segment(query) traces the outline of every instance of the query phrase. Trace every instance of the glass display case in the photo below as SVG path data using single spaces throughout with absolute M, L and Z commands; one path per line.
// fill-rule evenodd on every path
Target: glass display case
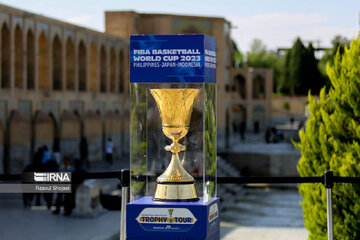
M 130 202 L 143 197 L 152 197 L 153 201 L 176 202 L 200 201 L 205 204 L 215 198 L 217 193 L 216 183 L 216 42 L 214 38 L 203 35 L 137 35 L 130 38 L 130 89 L 131 93 L 130 160 L 131 179 L 130 186 Z

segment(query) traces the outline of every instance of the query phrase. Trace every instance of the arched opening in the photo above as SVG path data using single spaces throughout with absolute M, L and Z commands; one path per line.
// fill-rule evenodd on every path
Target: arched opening
M 101 63 L 100 68 L 100 91 L 102 92 L 106 92 L 107 88 L 107 84 L 106 67 L 106 51 L 104 46 L 101 47 L 100 58 Z
M 23 36 L 22 31 L 19 25 L 16 25 L 15 30 L 15 88 L 22 88 L 23 86 Z
M 81 137 L 82 136 L 84 131 L 84 126 L 81 115 L 80 114 L 77 109 L 76 111 L 75 109 L 74 114 L 78 120 L 80 124 L 80 129 L 79 133 Z
M 112 92 L 116 92 L 116 58 L 115 51 L 113 47 L 111 47 L 110 50 L 110 91 Z
M 124 50 L 122 48 L 119 53 L 119 91 L 120 93 L 124 93 L 125 85 L 125 70 L 124 66 L 125 62 Z
M 84 135 L 87 140 L 88 146 L 88 158 L 90 162 L 99 161 L 101 161 L 103 156 L 102 157 L 103 151 L 103 124 L 101 115 L 99 113 L 91 112 L 93 111 L 88 111 L 85 116 L 84 121 Z
M 35 114 L 34 121 L 34 150 L 37 151 L 38 149 L 46 146 L 50 151 L 54 145 L 54 141 L 57 136 L 58 138 L 56 121 L 53 115 L 44 113 L 44 112 L 39 111 Z
M 67 40 L 66 43 L 66 89 L 69 90 L 75 90 L 75 56 L 74 51 L 75 49 L 74 44 L 70 36 Z
M 244 139 L 244 137 L 246 130 L 247 126 L 246 125 L 246 120 L 247 116 L 246 113 L 246 109 L 243 105 L 239 104 L 233 107 L 232 118 L 232 124 L 233 132 L 240 135 L 241 139 Z
M 4 150 L 4 133 L 1 121 L 0 123 L 0 174 L 3 174 L 4 172 L 4 164 L 3 160 Z
M 86 70 L 86 49 L 85 45 L 83 41 L 80 41 L 79 46 L 78 58 L 79 64 L 78 78 L 79 80 L 79 91 L 86 91 L 86 81 L 87 77 Z
M 237 75 L 234 80 L 235 87 L 235 91 L 239 94 L 240 98 L 245 99 L 246 99 L 246 82 L 245 78 L 241 75 Z
M 98 90 L 98 67 L 97 54 L 97 50 L 95 44 L 92 42 L 90 45 L 90 91 L 92 91 L 94 92 Z
M 253 111 L 253 116 L 254 132 L 257 133 L 261 130 L 264 129 L 266 120 L 266 115 L 265 108 L 263 105 L 257 104 L 259 105 L 254 106 Z
M 262 76 L 258 75 L 253 79 L 253 98 L 256 99 L 265 99 L 265 80 Z
M 79 157 L 80 152 L 79 151 L 79 146 L 81 135 L 81 121 L 80 116 L 69 111 L 64 111 L 61 118 L 61 155 L 73 158 Z
M 29 119 L 23 116 L 17 111 L 13 111 L 10 115 L 8 123 L 8 156 L 5 160 L 4 168 L 7 173 L 16 174 L 21 173 L 25 166 L 30 163 L 31 135 L 31 123 Z
M 56 35 L 53 42 L 53 63 L 53 71 L 52 75 L 53 79 L 53 89 L 56 90 L 62 90 L 62 45 L 58 36 Z
M 4 23 L 2 27 L 1 36 L 1 88 L 10 88 L 10 38 L 10 34 L 9 29 L 6 23 Z
M 121 154 L 121 120 L 120 116 L 118 112 L 116 113 L 109 111 L 105 116 L 105 142 L 110 138 L 111 138 L 114 145 L 114 149 L 116 149 L 117 150 L 113 152 L 113 156 L 114 160 L 116 160 L 120 158 Z
M 35 85 L 35 44 L 34 35 L 32 31 L 30 29 L 27 34 L 27 58 L 26 57 L 27 61 L 27 88 L 30 89 L 34 89 Z
M 50 82 L 49 81 L 49 44 L 45 33 L 43 30 L 40 35 L 38 41 L 38 45 L 39 49 L 38 54 L 38 68 L 39 88 L 42 89 L 49 89 Z

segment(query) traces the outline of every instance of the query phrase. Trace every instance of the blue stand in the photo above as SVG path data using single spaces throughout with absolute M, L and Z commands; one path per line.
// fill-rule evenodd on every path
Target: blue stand
M 198 202 L 165 202 L 153 201 L 151 197 L 144 197 L 127 204 L 126 228 L 127 240 L 171 239 L 176 240 L 220 240 L 220 235 L 219 198 L 216 198 L 204 204 L 201 198 Z

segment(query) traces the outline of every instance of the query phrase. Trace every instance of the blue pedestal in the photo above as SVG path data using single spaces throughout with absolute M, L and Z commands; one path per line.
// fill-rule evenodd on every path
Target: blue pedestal
M 216 198 L 204 204 L 201 198 L 198 202 L 163 202 L 153 201 L 151 197 L 144 197 L 133 202 L 127 204 L 126 230 L 127 240 L 169 239 L 176 240 L 220 240 L 220 235 L 219 198 Z

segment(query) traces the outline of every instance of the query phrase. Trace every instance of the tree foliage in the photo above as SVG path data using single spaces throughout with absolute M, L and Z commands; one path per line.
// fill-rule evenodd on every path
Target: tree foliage
M 323 80 L 320 74 L 314 54 L 314 49 L 311 42 L 307 48 L 303 44 L 299 37 L 295 42 L 291 49 L 287 51 L 284 64 L 283 75 L 279 84 L 278 87 L 279 92 L 287 94 L 299 94 L 301 95 L 306 94 L 310 90 L 314 93 L 319 93 L 320 89 L 324 85 Z
M 271 68 L 275 66 L 277 58 L 275 54 L 271 52 L 267 51 L 266 47 L 262 42 L 260 39 L 254 39 L 250 47 L 251 51 L 247 54 L 247 58 L 246 65 L 249 67 L 258 67 Z
M 276 89 L 281 77 L 283 68 L 284 58 L 283 56 L 277 56 L 276 52 L 268 51 L 266 45 L 264 45 L 260 39 L 254 39 L 250 46 L 251 51 L 247 54 L 247 57 L 246 66 L 250 67 L 263 68 L 269 68 L 273 69 L 274 73 L 274 89 Z
M 336 55 L 338 51 L 341 57 L 342 56 L 346 47 L 349 47 L 350 41 L 345 37 L 338 35 L 337 37 L 336 35 L 332 41 L 332 48 L 326 51 L 320 60 L 318 64 L 319 69 L 324 80 L 325 84 L 329 89 L 331 85 L 330 80 L 326 72 L 326 66 L 328 63 L 333 64 L 333 60 Z
M 336 176 L 345 176 L 360 177 L 360 171 L 360 73 L 360 36 L 358 39 L 352 42 L 349 49 L 345 48 L 342 57 L 339 49 L 332 64 L 328 64 L 327 70 L 332 86 L 327 94 L 324 87 L 321 91 L 319 100 L 315 100 L 309 93 L 309 103 L 310 117 L 307 121 L 306 130 L 300 130 L 300 143 L 294 145 L 302 152 L 298 167 L 298 171 L 301 177 L 322 175 L 325 170 L 332 170 Z M 334 239 L 349 240 L 360 239 L 360 186 L 356 184 L 335 184 L 333 191 Z M 302 203 L 304 214 L 305 226 L 309 231 L 309 240 L 327 240 L 326 201 L 326 189 L 320 184 L 303 184 L 298 188 L 304 199 Z
M 326 64 L 328 63 L 332 64 L 333 59 L 337 51 L 342 55 L 345 47 L 349 45 L 349 41 L 344 37 L 340 36 L 336 36 L 332 41 L 332 48 L 326 51 L 319 62 L 315 57 L 315 50 L 311 42 L 306 48 L 299 37 L 296 41 L 295 41 L 291 49 L 287 50 L 284 54 L 280 54 L 273 51 L 269 51 L 264 43 L 259 39 L 254 39 L 250 46 L 250 51 L 246 54 L 246 58 L 233 40 L 233 67 L 244 67 L 267 68 L 273 69 L 274 73 L 274 90 L 279 93 L 285 94 L 306 95 L 310 89 L 312 93 L 318 94 L 321 88 L 326 85 L 329 90 L 330 82 L 326 72 Z
M 244 65 L 244 56 L 243 54 L 237 46 L 234 40 L 232 40 L 233 52 L 232 62 L 232 66 L 236 68 L 237 67 L 243 67 Z

